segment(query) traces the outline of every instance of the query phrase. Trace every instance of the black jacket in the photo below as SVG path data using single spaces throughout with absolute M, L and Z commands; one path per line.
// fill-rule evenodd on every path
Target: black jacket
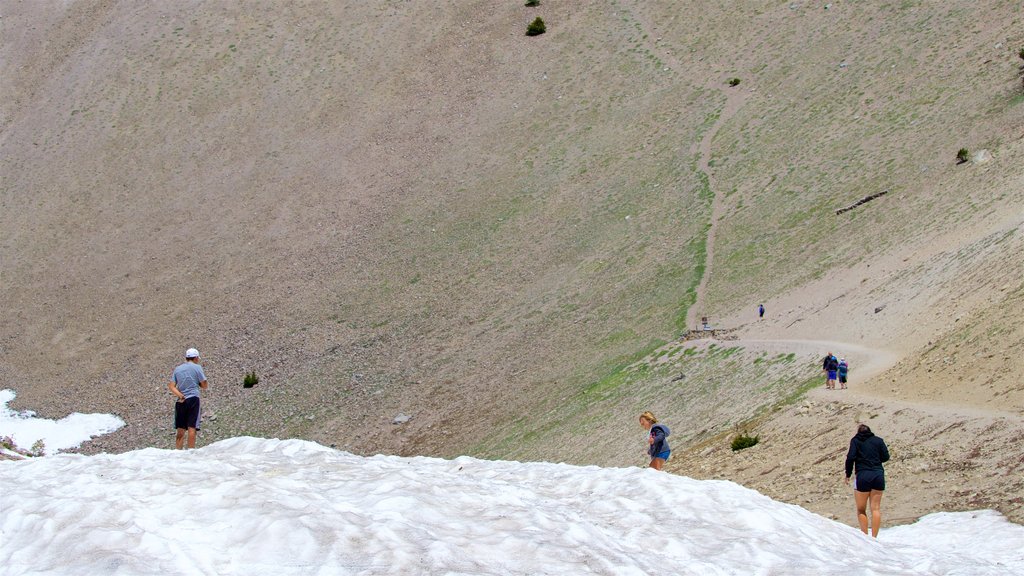
M 883 471 L 882 463 L 886 462 L 891 458 L 883 440 L 869 431 L 859 432 L 851 439 L 850 446 L 847 456 L 845 466 L 846 477 L 849 478 L 853 474 L 855 463 L 857 472 L 872 470 Z

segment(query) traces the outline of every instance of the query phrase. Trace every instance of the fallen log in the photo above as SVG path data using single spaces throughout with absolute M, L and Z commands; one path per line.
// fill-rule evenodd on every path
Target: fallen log
M 855 208 L 863 204 L 875 199 L 888 193 L 888 189 L 884 191 L 880 192 L 863 198 L 857 202 L 849 206 L 835 210 L 835 214 L 838 215 Z

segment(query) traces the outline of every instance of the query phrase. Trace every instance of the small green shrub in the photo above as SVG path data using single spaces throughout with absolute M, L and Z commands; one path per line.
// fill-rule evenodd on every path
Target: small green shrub
M 1024 48 L 1021 48 L 1018 53 L 1018 56 L 1022 59 L 1024 59 Z
M 535 7 L 540 5 L 540 0 L 527 0 L 525 4 L 525 6 L 530 7 Z
M 745 433 L 741 433 L 733 438 L 731 445 L 731 449 L 734 451 L 742 450 L 758 444 L 759 440 L 759 436 L 754 436 L 752 437 Z
M 542 34 L 546 32 L 546 27 L 544 22 L 541 17 L 537 17 L 535 20 L 528 25 L 526 33 L 527 36 L 536 36 Z
M 957 162 L 959 164 L 965 163 L 969 160 L 970 154 L 969 150 L 965 148 L 960 148 L 956 156 Z
M 740 84 L 741 80 L 738 78 L 735 78 L 735 77 L 728 80 L 728 85 L 732 87 L 734 87 Z
M 244 376 L 243 383 L 243 388 L 252 388 L 259 383 L 259 379 L 255 372 L 256 371 L 250 371 Z

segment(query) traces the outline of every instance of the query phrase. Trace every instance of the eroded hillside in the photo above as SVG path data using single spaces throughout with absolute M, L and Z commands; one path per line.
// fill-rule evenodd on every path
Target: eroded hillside
M 18 403 L 54 417 L 72 411 L 116 412 L 130 425 L 89 450 L 168 445 L 166 377 L 187 345 L 201 348 L 212 384 L 204 436 L 297 435 L 359 452 L 559 459 L 583 463 L 636 464 L 635 411 L 647 407 L 676 416 L 676 437 L 694 443 L 734 427 L 766 406 L 783 405 L 808 384 L 818 350 L 741 349 L 687 354 L 673 343 L 702 314 L 747 338 L 836 340 L 893 353 L 910 380 L 919 361 L 972 368 L 933 373 L 953 401 L 966 396 L 962 382 L 984 383 L 991 398 L 1019 398 L 1020 361 L 1002 332 L 1019 340 L 1020 246 L 1024 104 L 1017 51 L 1024 46 L 1022 8 L 1015 2 L 953 3 L 760 2 L 712 7 L 696 2 L 551 2 L 534 9 L 503 1 L 299 4 L 90 2 L 3 4 L 0 100 L 0 207 L 3 319 L 0 329 L 0 385 L 18 390 Z M 833 211 L 884 189 L 890 193 L 839 217 Z M 525 25 L 540 14 L 549 32 L 526 38 Z M 262 377 L 256 389 L 242 389 L 242 375 L 252 369 Z M 1007 359 L 1000 369 L 981 361 L 991 348 Z M 880 372 L 871 389 L 884 392 L 894 376 Z M 757 302 L 768 303 L 768 320 L 753 322 Z M 970 163 L 955 163 L 961 146 L 976 154 Z

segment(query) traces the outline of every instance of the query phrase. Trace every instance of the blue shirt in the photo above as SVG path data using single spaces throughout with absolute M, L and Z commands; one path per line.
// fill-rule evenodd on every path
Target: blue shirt
M 199 396 L 199 383 L 206 380 L 202 367 L 196 363 L 187 361 L 176 367 L 173 372 L 173 380 L 179 391 L 187 398 Z
M 655 457 L 659 454 L 670 451 L 670 449 L 667 441 L 667 437 L 670 433 L 668 427 L 662 424 L 653 424 L 650 430 L 650 436 L 655 440 L 649 447 L 648 453 L 653 457 Z

